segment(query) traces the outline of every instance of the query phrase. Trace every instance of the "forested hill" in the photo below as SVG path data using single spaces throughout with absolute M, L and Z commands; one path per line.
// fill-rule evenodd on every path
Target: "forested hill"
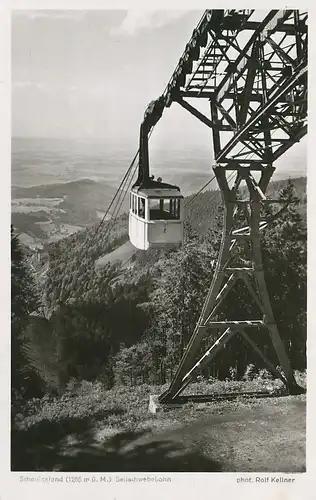
M 128 240 L 128 216 L 124 213 L 113 226 L 111 222 L 104 223 L 101 227 L 95 226 L 79 232 L 50 245 L 49 256 L 49 269 L 45 294 L 45 301 L 50 309 L 55 307 L 57 302 L 73 303 L 79 300 L 92 300 L 100 298 L 108 288 L 107 282 L 118 274 L 119 264 L 109 264 L 102 268 L 95 269 L 95 262 L 101 257 L 118 248 Z M 222 205 L 220 191 L 207 191 L 196 196 L 192 195 L 185 200 L 185 219 L 192 230 L 197 232 L 198 236 L 205 239 L 205 234 L 211 233 L 221 225 L 221 220 L 218 216 L 219 209 Z M 158 251 L 143 252 L 138 251 L 128 264 L 135 266 L 134 276 L 149 271 L 148 267 L 157 262 L 157 254 L 162 258 L 168 252 Z M 299 199 L 297 209 L 305 221 L 306 218 L 306 178 L 302 177 L 293 180 L 294 192 Z M 270 183 L 268 194 L 271 198 L 278 198 L 280 190 L 286 186 L 288 181 L 283 180 Z
M 110 185 L 104 182 L 97 182 L 90 179 L 81 179 L 76 181 L 27 187 L 12 187 L 11 194 L 14 201 L 18 204 L 28 203 L 40 205 L 41 211 L 21 213 L 13 213 L 13 223 L 17 222 L 19 226 L 24 221 L 24 228 L 30 226 L 31 232 L 36 231 L 32 219 L 36 222 L 46 221 L 52 218 L 57 223 L 79 224 L 80 227 L 94 224 L 98 219 L 97 214 L 98 210 L 102 213 L 109 204 L 114 195 L 116 190 Z M 127 201 L 123 204 L 123 209 L 127 211 Z M 52 201 L 46 208 L 45 206 L 46 201 Z M 40 227 L 37 225 L 37 232 L 40 233 Z M 56 204 L 52 205 L 55 200 Z
M 222 205 L 220 191 L 206 191 L 201 193 L 194 199 L 195 194 L 187 198 L 186 218 L 195 230 L 196 230 L 202 235 L 205 230 L 212 228 L 216 218 L 218 207 Z M 292 179 L 294 187 L 294 193 L 299 199 L 299 204 L 297 208 L 304 220 L 306 220 L 306 177 Z M 278 180 L 270 183 L 267 192 L 267 196 L 272 199 L 278 199 L 280 190 L 284 188 L 287 184 L 288 180 Z M 190 202 L 194 198 L 192 202 Z
M 36 283 L 41 301 L 27 328 L 28 358 L 42 381 L 45 390 L 63 391 L 70 380 L 104 380 L 110 387 L 114 384 L 163 383 L 170 379 L 195 325 L 213 275 L 213 264 L 217 257 L 220 241 L 222 222 L 221 199 L 218 192 L 211 191 L 186 200 L 185 244 L 179 250 L 153 250 L 145 252 L 136 252 L 125 267 L 113 261 L 97 269 L 95 263 L 100 257 L 118 248 L 127 241 L 127 214 L 123 214 L 111 230 L 110 221 L 99 228 L 92 227 L 50 245 L 49 249 L 48 270 L 39 269 Z M 292 182 L 280 181 L 271 185 L 270 193 L 274 198 L 296 196 L 297 203 L 292 205 L 264 231 L 263 246 L 264 267 L 277 323 L 294 367 L 300 369 L 305 368 L 306 300 L 306 179 L 302 178 Z M 257 364 L 253 351 L 245 346 L 242 340 L 235 338 L 229 345 L 221 357 L 212 366 L 210 375 L 221 378 L 230 377 L 231 370 L 236 370 L 241 377 L 250 363 Z M 242 318 L 253 316 L 251 301 L 240 300 L 245 294 L 237 288 L 227 297 L 227 311 Z M 260 348 L 274 360 L 268 337 L 260 336 Z

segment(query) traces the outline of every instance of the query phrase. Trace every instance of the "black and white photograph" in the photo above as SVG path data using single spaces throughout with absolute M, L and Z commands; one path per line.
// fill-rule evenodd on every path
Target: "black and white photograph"
M 55 482 L 81 482 L 85 472 L 92 482 L 136 481 L 170 482 L 172 473 L 239 473 L 240 482 L 292 485 L 306 470 L 307 328 L 307 154 L 308 10 L 271 10 L 261 9 L 164 10 L 54 9 L 11 10 L 11 459 L 11 469 L 27 484 L 48 471 Z

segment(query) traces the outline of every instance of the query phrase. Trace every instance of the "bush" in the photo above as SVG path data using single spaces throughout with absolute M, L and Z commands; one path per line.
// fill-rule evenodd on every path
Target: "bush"
M 253 380 L 255 377 L 257 373 L 257 370 L 254 364 L 250 364 L 248 365 L 247 365 L 243 378 L 243 380 L 247 381 L 249 380 Z
M 267 380 L 271 380 L 273 378 L 272 375 L 267 369 L 264 368 L 259 370 L 258 377 L 260 379 Z

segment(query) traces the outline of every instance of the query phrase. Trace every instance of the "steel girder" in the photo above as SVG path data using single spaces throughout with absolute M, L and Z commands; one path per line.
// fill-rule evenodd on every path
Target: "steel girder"
M 236 333 L 240 334 L 253 348 L 271 371 L 282 379 L 292 393 L 302 392 L 296 383 L 290 363 L 275 322 L 264 277 L 260 243 L 260 231 L 268 221 L 262 221 L 261 214 L 262 205 L 268 202 L 265 193 L 274 170 L 273 163 L 307 133 L 307 12 L 293 10 L 273 10 L 268 12 L 248 10 L 206 10 L 192 35 L 163 95 L 159 98 L 156 115 L 153 104 L 145 117 L 148 129 L 158 121 L 165 107 L 177 102 L 212 130 L 214 155 L 214 170 L 223 198 L 225 210 L 223 235 L 216 270 L 199 319 L 170 387 L 159 399 L 162 403 L 174 400 L 195 376 Z M 238 280 L 242 281 L 261 312 L 261 318 L 219 321 L 217 315 L 223 301 Z M 267 330 L 284 373 L 282 375 L 259 348 L 252 337 L 246 333 L 247 329 Z M 250 257 L 245 267 L 232 263 L 234 250 L 239 244 L 248 245 Z M 219 332 L 218 338 L 200 359 L 196 360 L 203 336 L 214 330 Z M 185 100 L 189 99 L 206 99 L 210 104 L 210 118 Z M 248 189 L 248 196 L 241 201 L 236 194 L 242 181 Z M 228 169 L 236 177 L 232 188 L 228 185 L 227 174 Z M 251 171 L 259 172 L 260 178 L 257 182 Z M 240 220 L 247 220 L 248 226 L 241 227 Z

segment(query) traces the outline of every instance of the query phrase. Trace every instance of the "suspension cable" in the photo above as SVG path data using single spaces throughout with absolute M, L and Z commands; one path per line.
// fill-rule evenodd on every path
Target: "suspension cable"
M 214 175 L 199 191 L 195 194 L 194 194 L 192 198 L 186 202 L 184 206 L 186 207 L 193 202 L 193 201 L 207 186 L 214 180 L 216 176 Z
M 106 229 L 104 236 L 105 239 L 109 236 L 112 230 L 115 225 L 120 211 L 127 194 L 131 187 L 131 185 L 135 176 L 137 167 L 138 165 L 136 164 L 132 173 L 130 177 L 129 182 L 126 188 L 123 192 L 122 190 L 120 197 L 118 199 L 114 208 L 113 214 Z
M 96 236 L 107 217 L 112 206 L 114 205 L 112 216 L 107 227 L 106 236 L 108 236 L 113 228 L 120 210 L 133 181 L 138 165 L 138 163 L 135 165 L 136 160 L 139 155 L 139 149 L 133 159 L 120 184 L 112 200 L 94 233 L 92 238 L 87 237 L 88 244 L 86 248 L 88 251 L 91 246 Z M 154 129 L 154 125 L 149 132 L 148 138 L 150 138 Z M 133 166 L 134 170 L 132 172 Z M 126 189 L 127 182 L 128 184 Z
M 89 243 L 88 248 L 90 247 L 107 216 L 108 215 L 111 208 L 114 203 L 116 198 L 119 194 L 124 186 L 127 180 L 139 154 L 139 150 L 138 150 L 133 159 L 121 182 L 114 196 L 109 205 L 100 222 L 95 231 L 95 232 L 90 240 L 90 245 Z
M 186 207 L 191 204 L 202 191 L 214 180 L 216 176 L 214 175 L 198 192 L 194 194 L 192 198 L 185 203 L 184 207 Z M 214 190 L 215 192 L 214 196 L 209 200 L 211 201 L 221 192 L 218 190 Z M 227 180 L 228 182 L 232 179 L 234 172 L 231 172 L 228 177 Z

